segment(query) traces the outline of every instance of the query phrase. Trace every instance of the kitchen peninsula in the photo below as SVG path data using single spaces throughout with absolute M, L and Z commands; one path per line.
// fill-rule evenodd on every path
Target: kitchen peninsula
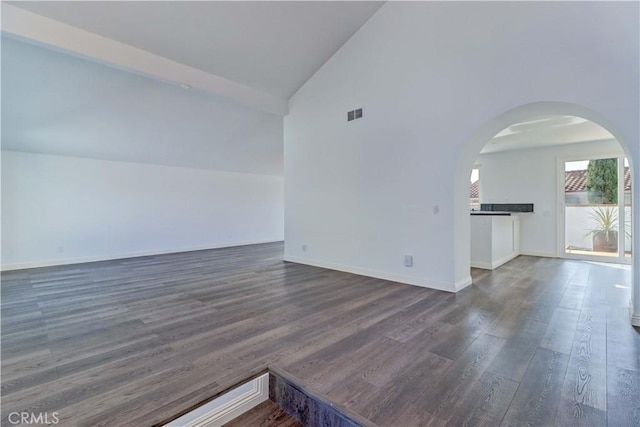
M 471 267 L 493 270 L 519 255 L 520 245 L 520 214 L 533 213 L 533 204 L 482 204 L 480 211 L 471 211 Z

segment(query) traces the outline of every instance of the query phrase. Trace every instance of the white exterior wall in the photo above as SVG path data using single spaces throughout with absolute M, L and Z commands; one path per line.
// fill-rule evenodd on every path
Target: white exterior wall
M 593 239 L 591 234 L 587 235 L 587 232 L 597 227 L 597 221 L 591 216 L 594 206 L 567 206 L 565 217 L 566 244 L 572 246 L 589 250 L 593 250 Z M 625 251 L 631 250 L 631 236 L 625 232 Z M 625 207 L 625 218 L 631 218 L 631 207 Z M 631 221 L 624 221 L 628 223 L 626 229 L 630 232 L 629 225 Z M 618 231 L 621 232 L 622 224 L 618 223 Z M 617 216 L 618 207 L 611 207 L 615 211 Z

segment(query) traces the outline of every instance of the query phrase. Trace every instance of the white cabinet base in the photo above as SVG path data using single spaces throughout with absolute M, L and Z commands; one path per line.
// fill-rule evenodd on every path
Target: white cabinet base
M 508 262 L 513 259 L 519 255 L 518 253 L 514 253 L 506 257 L 489 263 L 479 261 L 475 261 L 471 260 L 470 265 L 471 267 L 476 268 L 491 270 L 493 270 L 502 265 Z
M 471 267 L 493 270 L 509 261 L 519 255 L 519 226 L 520 223 L 518 215 L 471 215 Z

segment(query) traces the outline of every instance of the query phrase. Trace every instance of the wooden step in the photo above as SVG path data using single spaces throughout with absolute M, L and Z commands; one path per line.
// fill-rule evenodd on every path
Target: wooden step
M 302 427 L 302 424 L 297 421 L 273 401 L 267 400 L 224 425 L 224 427 Z

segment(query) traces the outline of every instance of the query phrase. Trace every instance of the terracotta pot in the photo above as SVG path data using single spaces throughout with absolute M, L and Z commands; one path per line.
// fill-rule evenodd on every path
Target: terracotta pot
M 618 246 L 618 231 L 608 231 L 608 240 L 606 235 L 607 233 L 603 231 L 599 231 L 593 235 L 593 250 L 597 252 L 617 252 Z

